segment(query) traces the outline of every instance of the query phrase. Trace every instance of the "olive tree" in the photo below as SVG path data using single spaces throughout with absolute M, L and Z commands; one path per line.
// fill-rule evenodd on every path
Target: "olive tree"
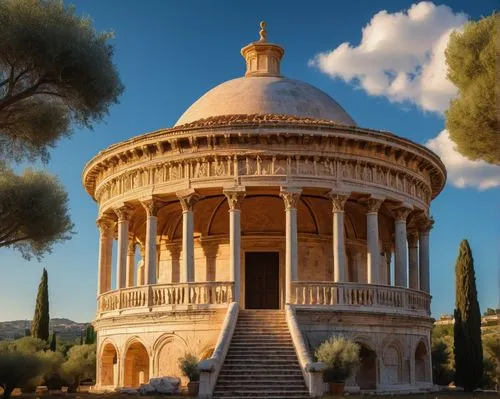
M 74 125 L 90 128 L 107 114 L 110 106 L 116 103 L 123 89 L 116 67 L 113 63 L 113 46 L 108 42 L 112 37 L 111 32 L 97 32 L 89 18 L 78 16 L 74 8 L 56 0 L 1 0 L 0 5 L 0 220 L 0 247 L 11 246 L 19 250 L 28 258 L 33 255 L 39 258 L 51 249 L 53 244 L 70 238 L 72 225 L 68 214 L 67 195 L 59 182 L 45 173 L 28 171 L 18 177 L 8 165 L 13 161 L 33 161 L 37 159 L 47 162 L 49 158 L 49 151 L 60 138 L 69 136 Z
M 29 259 L 32 255 L 39 258 L 45 253 L 51 250 L 52 245 L 70 238 L 70 233 L 73 226 L 69 215 L 68 198 L 63 187 L 56 177 L 50 175 L 45 172 L 27 169 L 20 175 L 15 174 L 9 167 L 0 164 L 0 247 L 12 247 L 19 250 L 23 256 Z
M 5 399 L 9 399 L 13 390 L 17 387 L 22 387 L 35 378 L 39 377 L 43 374 L 45 367 L 45 361 L 37 355 L 19 351 L 2 351 L 0 354 L 0 386 L 4 389 L 3 398 Z
M 452 33 L 445 53 L 448 66 L 448 77 L 458 89 L 459 93 L 458 97 L 452 101 L 446 115 L 446 124 L 450 137 L 457 145 L 458 152 L 473 160 L 482 160 L 494 164 L 500 164 L 500 125 L 498 117 L 500 109 L 496 92 L 498 85 L 497 61 L 500 55 L 497 44 L 500 27 L 500 14 L 496 13 L 488 17 L 467 24 L 462 32 L 456 32 Z

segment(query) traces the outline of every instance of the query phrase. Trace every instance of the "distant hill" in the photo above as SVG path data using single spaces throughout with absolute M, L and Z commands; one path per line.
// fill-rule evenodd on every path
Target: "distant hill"
M 63 340 L 68 341 L 73 341 L 79 338 L 82 330 L 84 330 L 90 323 L 78 323 L 65 318 L 54 318 L 50 320 L 49 327 L 50 331 L 55 331 L 58 336 Z M 23 320 L 0 322 L 0 340 L 5 339 L 17 339 L 25 336 L 25 329 L 29 329 L 31 325 L 31 321 Z

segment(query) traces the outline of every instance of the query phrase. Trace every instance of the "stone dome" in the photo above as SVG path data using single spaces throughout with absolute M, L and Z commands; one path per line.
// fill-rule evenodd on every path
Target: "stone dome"
M 176 126 L 215 116 L 242 114 L 275 114 L 314 118 L 315 119 L 330 120 L 344 125 L 355 126 L 355 122 L 339 104 L 324 92 L 306 83 L 277 76 L 247 76 L 227 81 L 210 90 L 189 107 L 179 119 L 175 125 Z
M 178 126 L 212 117 L 231 115 L 243 115 L 268 114 L 292 116 L 331 121 L 348 126 L 356 126 L 355 122 L 339 104 L 324 92 L 304 82 L 284 78 L 280 72 L 280 62 L 284 54 L 284 50 L 281 46 L 268 42 L 265 22 L 261 22 L 260 39 L 248 45 L 241 49 L 241 54 L 245 60 L 247 70 L 244 77 L 227 81 L 210 90 L 189 107 L 174 125 Z

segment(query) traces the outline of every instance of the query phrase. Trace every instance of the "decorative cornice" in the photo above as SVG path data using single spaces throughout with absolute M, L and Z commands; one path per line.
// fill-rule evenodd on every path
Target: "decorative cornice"
M 332 210 L 334 213 L 337 212 L 344 212 L 344 208 L 345 204 L 349 198 L 351 193 L 347 193 L 331 192 L 329 196 L 332 202 Z
M 365 149 L 372 159 L 407 170 L 429 179 L 432 186 L 431 197 L 436 196 L 443 187 L 446 177 L 444 166 L 438 157 L 428 149 L 410 141 L 387 132 L 350 126 L 346 126 L 330 121 L 271 114 L 272 115 L 230 115 L 214 117 L 169 129 L 163 129 L 116 144 L 101 152 L 86 165 L 83 175 L 84 185 L 89 194 L 95 196 L 96 187 L 109 176 L 130 168 L 137 169 L 137 165 L 156 160 L 166 165 L 174 157 L 191 157 L 193 152 L 213 149 L 214 145 L 223 146 L 230 143 L 232 150 L 238 150 L 238 143 L 258 144 L 262 141 L 276 145 L 282 142 L 301 143 L 308 146 L 311 142 L 321 141 L 321 145 L 332 146 L 332 153 L 322 152 L 328 156 L 334 156 L 342 161 L 352 159 L 353 149 Z M 375 153 L 380 153 L 381 157 L 371 157 Z M 340 150 L 347 146 L 345 154 Z M 354 154 L 363 154 L 359 150 Z

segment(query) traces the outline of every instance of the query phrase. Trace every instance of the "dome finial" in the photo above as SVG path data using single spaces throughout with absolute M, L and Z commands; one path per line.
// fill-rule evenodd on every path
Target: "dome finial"
M 277 77 L 281 76 L 280 71 L 280 62 L 284 53 L 284 49 L 280 46 L 267 41 L 267 32 L 266 28 L 267 24 L 265 21 L 261 21 L 259 34 L 261 38 L 257 41 L 253 42 L 242 48 L 241 53 L 245 60 L 247 68 L 245 76 L 249 77 L 264 76 L 273 76 Z
M 267 34 L 266 27 L 267 25 L 265 21 L 261 21 L 260 23 L 260 27 L 261 29 L 259 33 L 260 34 L 260 38 L 259 41 L 267 41 Z

